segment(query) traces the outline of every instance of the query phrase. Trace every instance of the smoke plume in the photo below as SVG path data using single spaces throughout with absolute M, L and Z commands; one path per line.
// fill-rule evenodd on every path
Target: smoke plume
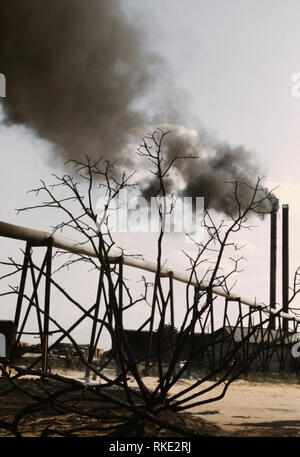
M 54 152 L 58 157 L 83 160 L 85 155 L 119 161 L 122 166 L 137 166 L 135 153 L 128 154 L 126 139 L 129 131 L 138 131 L 142 125 L 151 122 L 142 111 L 137 109 L 138 102 L 153 85 L 156 77 L 162 75 L 165 65 L 162 59 L 147 52 L 143 43 L 143 34 L 141 30 L 129 23 L 116 0 L 52 0 L 48 2 L 37 0 L 0 0 L 0 71 L 5 74 L 7 82 L 7 97 L 2 103 L 8 124 L 24 124 L 33 129 L 40 137 L 50 141 L 54 146 Z M 167 155 L 193 155 L 198 159 L 176 161 L 175 167 L 184 184 L 180 192 L 186 196 L 208 196 L 210 207 L 229 214 L 232 210 L 233 200 L 232 188 L 225 183 L 237 180 L 254 186 L 259 172 L 252 160 L 251 154 L 242 146 L 232 147 L 228 144 L 209 141 L 204 131 L 199 135 L 192 135 L 173 125 L 165 145 Z M 183 119 L 182 109 L 175 113 L 168 108 L 164 122 Z M 144 190 L 145 195 L 150 195 L 155 183 L 149 182 Z M 245 186 L 240 197 L 244 202 L 249 195 L 249 189 Z M 166 94 L 166 99 L 176 99 L 176 89 L 173 94 Z M 169 183 L 170 190 L 177 190 L 171 177 Z
M 253 161 L 253 154 L 243 146 L 233 146 L 228 143 L 220 142 L 213 140 L 203 131 L 199 134 L 195 131 L 188 130 L 179 126 L 166 125 L 162 128 L 169 133 L 163 139 L 163 153 L 167 164 L 175 157 L 189 156 L 194 158 L 179 159 L 175 161 L 176 176 L 168 176 L 165 182 L 167 192 L 175 192 L 178 187 L 178 177 L 183 184 L 181 189 L 178 193 L 183 196 L 196 197 L 204 197 L 206 206 L 220 212 L 230 215 L 235 214 L 238 209 L 237 198 L 244 209 L 250 204 L 260 173 L 258 168 Z M 278 199 L 259 183 L 257 188 L 255 202 L 262 200 L 256 207 L 257 212 L 264 213 L 277 210 Z M 152 178 L 151 182 L 147 183 L 143 190 L 144 197 L 148 198 L 156 195 L 159 189 L 159 185 L 156 178 Z M 235 195 L 235 183 L 239 184 L 236 197 Z
M 26 125 L 35 130 L 38 135 L 56 145 L 56 153 L 66 158 L 82 159 L 85 154 L 96 157 L 102 155 L 113 160 L 119 158 L 122 150 L 121 145 L 129 129 L 145 123 L 145 117 L 132 106 L 146 90 L 154 77 L 154 69 L 160 60 L 145 51 L 141 32 L 135 27 L 130 26 L 120 8 L 117 0 L 52 0 L 48 2 L 37 0 L 0 0 L 0 66 L 7 79 L 7 98 L 3 103 L 8 122 Z

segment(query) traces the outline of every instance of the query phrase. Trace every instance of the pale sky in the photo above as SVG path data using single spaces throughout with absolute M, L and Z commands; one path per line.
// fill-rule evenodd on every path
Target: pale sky
M 300 98 L 293 98 L 291 94 L 291 76 L 300 71 L 300 4 L 298 0 L 185 0 L 122 0 L 122 6 L 130 19 L 141 26 L 144 30 L 148 46 L 154 51 L 167 59 L 174 85 L 178 93 L 178 107 L 183 101 L 187 127 L 196 127 L 201 123 L 219 138 L 233 144 L 242 144 L 253 152 L 269 187 L 279 187 L 276 193 L 281 203 L 288 203 L 290 208 L 290 275 L 300 263 L 300 243 L 298 235 L 300 226 L 300 181 L 298 177 L 300 165 Z M 53 221 L 51 213 L 16 215 L 15 209 L 32 203 L 33 197 L 24 193 L 38 184 L 40 178 L 46 178 L 53 172 L 60 173 L 60 164 L 51 161 L 51 146 L 24 128 L 7 127 L 0 124 L 0 148 L 2 160 L 0 189 L 1 195 L 1 220 L 40 229 L 48 230 Z M 258 229 L 240 238 L 249 244 L 243 253 L 248 261 L 244 266 L 245 273 L 240 275 L 236 292 L 268 303 L 269 245 L 269 221 L 257 221 Z M 130 250 L 141 252 L 155 258 L 150 236 L 142 234 L 133 237 L 129 235 L 119 235 L 117 242 Z M 178 244 L 178 240 L 170 240 L 167 250 L 168 264 L 179 270 L 183 265 L 180 251 L 186 247 Z M 0 239 L 2 256 L 13 256 L 23 244 Z M 77 278 L 83 279 L 78 270 L 69 284 L 74 285 L 78 293 L 90 292 L 91 276 L 85 275 L 80 291 L 76 287 Z M 280 251 L 281 247 L 279 218 L 278 251 L 278 299 L 280 299 Z M 11 298 L 3 304 L 2 318 L 9 318 L 11 304 L 15 302 Z M 60 310 L 62 320 L 71 324 L 74 318 L 65 310 Z M 133 277 L 139 277 L 135 271 Z M 81 341 L 86 342 L 83 335 Z

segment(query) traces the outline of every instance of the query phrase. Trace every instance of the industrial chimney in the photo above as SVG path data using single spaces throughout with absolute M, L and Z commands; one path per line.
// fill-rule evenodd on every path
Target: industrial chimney
M 276 282 L 277 260 L 277 210 L 273 210 L 270 214 L 270 308 L 276 309 Z M 270 329 L 276 329 L 275 317 L 274 315 L 270 315 Z
M 282 207 L 282 305 L 284 313 L 288 313 L 289 289 L 289 206 L 285 203 Z M 283 328 L 284 332 L 288 332 L 288 320 L 283 317 Z

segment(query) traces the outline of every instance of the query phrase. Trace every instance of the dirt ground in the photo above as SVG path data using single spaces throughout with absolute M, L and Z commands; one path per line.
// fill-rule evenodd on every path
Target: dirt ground
M 253 382 L 238 380 L 231 385 L 223 399 L 200 406 L 192 407 L 186 414 L 171 413 L 166 419 L 174 423 L 180 423 L 184 420 L 188 427 L 200 430 L 203 435 L 220 436 L 258 437 L 263 436 L 270 437 L 300 436 L 300 384 L 288 382 Z M 115 406 L 103 404 L 92 395 L 85 399 L 85 407 L 92 411 L 102 409 L 108 412 L 107 420 L 99 421 L 93 419 L 87 420 L 73 413 L 64 414 L 62 410 L 59 415 L 56 410 L 47 410 L 43 413 L 27 415 L 26 421 L 20 422 L 23 436 L 40 436 L 42 430 L 49 427 L 55 430 L 66 431 L 78 428 L 77 436 L 97 436 L 106 435 L 112 431 L 108 427 L 119 421 L 118 417 L 108 417 L 111 413 L 120 414 L 119 410 Z M 14 436 L 11 432 L 1 428 L 1 419 L 11 422 L 16 412 L 28 405 L 32 400 L 21 392 L 13 392 L 0 396 L 0 436 Z M 149 424 L 145 429 L 148 436 L 180 436 Z M 42 390 L 38 384 L 30 379 L 22 379 L 22 386 L 34 394 L 41 394 Z M 188 387 L 193 381 L 188 379 L 182 379 L 176 384 L 171 393 L 176 393 Z M 157 384 L 156 378 L 148 377 L 143 379 L 149 388 L 155 388 Z M 68 401 L 75 406 L 78 402 L 78 397 L 73 393 L 63 400 Z M 130 435 L 131 431 L 124 426 L 121 430 L 122 436 Z M 8 388 L 4 381 L 0 379 L 0 393 Z M 56 385 L 50 383 L 47 387 L 48 392 L 55 391 Z M 221 387 L 213 391 L 214 396 L 221 392 Z M 205 388 L 212 384 L 207 382 L 201 388 Z M 72 375 L 64 371 L 64 375 Z M 134 381 L 130 384 L 134 387 Z M 211 395 L 202 398 L 209 398 Z
M 205 418 L 210 422 L 220 427 L 225 435 L 232 436 L 270 436 L 274 437 L 281 436 L 295 436 L 300 437 L 300 385 L 287 383 L 253 382 L 238 380 L 230 386 L 224 398 L 218 401 L 204 405 L 200 407 L 195 407 L 190 410 L 194 417 L 200 417 Z M 178 386 L 174 390 L 178 390 L 184 386 L 184 384 L 188 385 L 190 381 L 181 380 Z

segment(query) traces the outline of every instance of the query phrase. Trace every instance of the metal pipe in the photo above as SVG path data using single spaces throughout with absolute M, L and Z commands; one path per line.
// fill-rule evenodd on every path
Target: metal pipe
M 0 236 L 26 241 L 38 245 L 44 243 L 52 237 L 54 247 L 67 251 L 71 253 L 84 255 L 94 257 L 98 257 L 97 253 L 91 244 L 84 243 L 60 236 L 54 235 L 50 232 L 41 231 L 11 224 L 0 221 Z M 232 294 L 226 294 L 222 288 L 217 287 L 212 289 L 212 293 L 232 300 L 239 300 L 244 304 L 256 309 L 261 309 L 267 313 L 275 315 L 276 311 L 265 304 Z M 198 280 L 191 278 L 189 274 L 173 270 L 165 266 L 161 271 L 161 276 L 166 277 L 172 272 L 174 280 L 197 287 L 201 290 L 205 290 L 209 284 L 203 282 L 199 285 Z M 123 255 L 124 261 L 124 265 L 155 273 L 157 269 L 156 263 L 136 258 L 131 256 Z M 110 250 L 109 261 L 114 261 L 122 256 L 122 251 Z M 296 318 L 293 314 L 284 313 L 286 319 L 300 322 L 300 318 Z

